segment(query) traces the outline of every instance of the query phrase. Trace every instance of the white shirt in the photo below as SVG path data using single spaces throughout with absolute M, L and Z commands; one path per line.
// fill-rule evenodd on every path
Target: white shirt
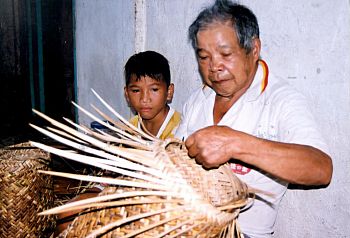
M 317 127 L 314 118 L 307 107 L 306 99 L 289 85 L 285 82 L 270 75 L 268 84 L 265 90 L 261 94 L 261 84 L 264 74 L 262 67 L 259 65 L 257 72 L 251 86 L 247 91 L 227 112 L 218 124 L 228 126 L 234 129 L 265 139 L 282 142 L 309 145 L 328 153 L 328 148 Z M 287 183 L 267 176 L 261 172 L 233 164 L 231 166 L 238 177 L 252 187 L 273 193 L 274 198 L 263 196 L 270 204 L 256 199 L 252 207 L 240 213 L 238 221 L 242 231 L 250 237 L 271 237 L 277 213 L 278 206 L 287 188 Z M 215 98 L 215 92 L 209 87 L 199 88 L 192 94 L 184 105 L 180 125 L 176 133 L 175 137 L 182 139 L 187 137 L 197 130 L 208 126 L 213 125 L 213 110 Z

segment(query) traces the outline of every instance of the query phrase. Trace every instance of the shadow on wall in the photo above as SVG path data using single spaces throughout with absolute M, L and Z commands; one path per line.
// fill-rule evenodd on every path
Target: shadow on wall
M 57 118 L 67 117 L 73 120 L 75 119 L 75 112 L 70 102 L 75 99 L 74 78 L 74 58 L 72 0 L 60 1 L 36 1 L 4 0 L 0 9 L 0 53 L 2 57 L 0 64 L 0 102 L 2 109 L 0 120 L 0 139 L 15 137 L 14 140 L 18 140 L 26 134 L 32 133 L 27 124 L 35 119 L 30 109 L 35 108 Z

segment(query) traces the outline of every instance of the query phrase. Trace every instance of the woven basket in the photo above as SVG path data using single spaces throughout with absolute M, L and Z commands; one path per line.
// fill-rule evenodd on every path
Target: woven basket
M 0 151 L 0 213 L 0 237 L 5 238 L 14 237 L 18 238 L 25 237 L 49 237 L 52 232 L 55 225 L 55 221 L 54 216 L 38 216 L 37 214 L 44 209 L 52 207 L 54 199 L 53 188 L 53 182 L 51 177 L 40 175 L 37 170 L 42 169 L 49 170 L 50 157 L 48 153 L 40 149 L 33 147 L 28 143 L 22 143 L 2 148 Z
M 201 219 L 192 219 L 195 215 L 195 210 L 177 211 L 177 207 L 182 204 L 176 203 L 168 203 L 160 202 L 154 203 L 116 207 L 91 209 L 81 213 L 66 230 L 59 235 L 59 238 L 63 238 L 86 237 L 96 230 L 113 223 L 120 222 L 119 228 L 107 230 L 101 237 L 105 238 L 118 237 L 142 237 L 151 238 L 156 237 L 163 233 L 165 237 L 177 234 L 177 237 L 218 237 L 223 226 L 219 226 L 213 228 L 211 223 L 204 217 Z M 145 213 L 155 213 L 164 209 L 175 210 L 164 213 L 152 215 L 143 219 L 137 220 L 123 224 L 125 219 Z M 133 189 L 118 189 L 115 187 L 107 187 L 99 196 L 110 194 L 130 192 Z M 146 198 L 154 201 L 159 200 L 159 197 L 155 196 Z M 141 201 L 144 197 L 135 198 Z M 170 228 L 172 231 L 167 233 Z
M 159 237 L 213 237 L 228 238 L 241 237 L 241 232 L 236 222 L 241 209 L 248 209 L 253 200 L 256 190 L 249 187 L 235 175 L 227 164 L 222 165 L 218 168 L 209 170 L 205 169 L 189 156 L 183 141 L 172 139 L 161 140 L 135 127 L 117 113 L 99 96 L 95 93 L 100 100 L 120 121 L 114 120 L 94 106 L 95 111 L 110 123 L 109 125 L 78 105 L 74 104 L 94 120 L 109 128 L 114 133 L 107 133 L 103 131 L 96 131 L 68 120 L 69 125 L 57 121 L 35 110 L 35 113 L 52 124 L 54 128 L 50 127 L 46 129 L 31 125 L 35 129 L 49 137 L 69 146 L 72 150 L 63 150 L 32 141 L 32 145 L 59 156 L 96 167 L 120 175 L 112 178 L 51 171 L 41 171 L 41 173 L 84 181 L 109 184 L 111 188 L 107 189 L 96 197 L 76 201 L 41 212 L 43 216 L 74 211 L 83 211 L 63 233 L 60 237 Z
M 82 212 L 64 232 L 59 237 L 63 238 L 86 237 L 102 227 L 114 224 L 116 225 L 102 233 L 102 237 L 189 237 L 226 237 L 223 232 L 231 233 L 229 224 L 233 222 L 232 226 L 234 227 L 235 219 L 239 213 L 239 209 L 234 209 L 223 211 L 216 208 L 216 206 L 222 207 L 226 205 L 238 204 L 238 208 L 247 202 L 248 190 L 247 186 L 243 183 L 233 174 L 228 166 L 222 166 L 217 169 L 209 170 L 205 170 L 192 159 L 188 157 L 186 151 L 175 144 L 166 147 L 166 152 L 170 163 L 166 165 L 169 174 L 176 175 L 190 183 L 191 189 L 185 194 L 179 197 L 163 196 L 139 196 L 120 199 L 114 199 L 108 200 L 106 204 L 88 209 Z M 108 187 L 101 192 L 100 196 L 111 194 L 123 194 L 127 192 L 140 191 L 140 189 L 120 186 L 121 187 Z M 150 214 L 141 219 L 136 217 L 145 214 Z M 134 182 L 141 181 L 136 179 L 129 179 Z M 185 200 L 189 200 L 193 199 L 196 204 Z M 178 208 L 188 205 L 184 210 Z M 170 211 L 157 213 L 167 209 Z M 160 146 L 158 154 L 162 153 Z M 126 201 L 131 203 L 128 205 L 124 204 Z M 232 233 L 232 237 L 239 237 L 239 235 L 235 236 Z M 138 200 L 141 204 L 136 204 Z M 198 196 L 196 199 L 192 196 Z M 165 200 L 169 200 L 168 204 Z M 109 201 L 111 205 L 107 205 Z M 174 185 L 177 183 L 173 181 Z

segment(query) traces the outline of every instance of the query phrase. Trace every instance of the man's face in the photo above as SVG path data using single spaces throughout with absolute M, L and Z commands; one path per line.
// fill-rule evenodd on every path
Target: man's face
M 159 117 L 163 117 L 166 110 L 167 110 L 166 105 L 168 100 L 171 100 L 172 95 L 169 94 L 167 87 L 165 82 L 161 80 L 156 80 L 147 76 L 143 77 L 142 75 L 138 81 L 135 75 L 133 75 L 128 86 L 124 90 L 126 98 L 130 105 L 135 111 L 139 113 L 143 120 L 150 120 L 155 119 Z
M 207 28 L 202 30 L 197 33 L 197 58 L 200 72 L 206 84 L 214 90 L 218 96 L 232 98 L 238 95 L 241 96 L 249 87 L 254 78 L 256 67 L 256 63 L 259 58 L 260 48 L 260 42 L 258 38 L 254 40 L 253 48 L 249 54 L 239 46 L 238 40 L 232 26 L 217 23 L 212 25 Z

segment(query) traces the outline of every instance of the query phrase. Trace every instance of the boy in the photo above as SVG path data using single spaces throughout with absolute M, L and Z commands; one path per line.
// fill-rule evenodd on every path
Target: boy
M 145 51 L 132 55 L 126 63 L 124 69 L 125 81 L 126 85 L 124 89 L 125 97 L 128 103 L 137 115 L 130 119 L 131 123 L 141 129 L 141 121 L 148 132 L 161 139 L 173 138 L 180 121 L 180 113 L 176 111 L 167 104 L 172 101 L 174 90 L 174 84 L 171 83 L 171 78 L 168 60 L 162 55 L 153 51 Z
M 125 66 L 125 79 L 126 85 L 124 89 L 126 99 L 132 109 L 138 114 L 129 120 L 135 126 L 141 129 L 141 121 L 149 133 L 161 139 L 172 138 L 180 122 L 180 113 L 171 108 L 168 104 L 172 99 L 174 91 L 174 86 L 171 82 L 169 65 L 167 59 L 159 53 L 152 51 L 146 51 L 135 54 L 129 58 Z M 73 211 L 60 214 L 56 231 L 56 235 L 60 234 L 71 222 L 80 211 Z M 89 192 L 80 194 L 70 202 L 97 196 L 100 190 L 103 190 L 104 186 L 96 185 L 94 188 L 98 189 L 99 191 Z

